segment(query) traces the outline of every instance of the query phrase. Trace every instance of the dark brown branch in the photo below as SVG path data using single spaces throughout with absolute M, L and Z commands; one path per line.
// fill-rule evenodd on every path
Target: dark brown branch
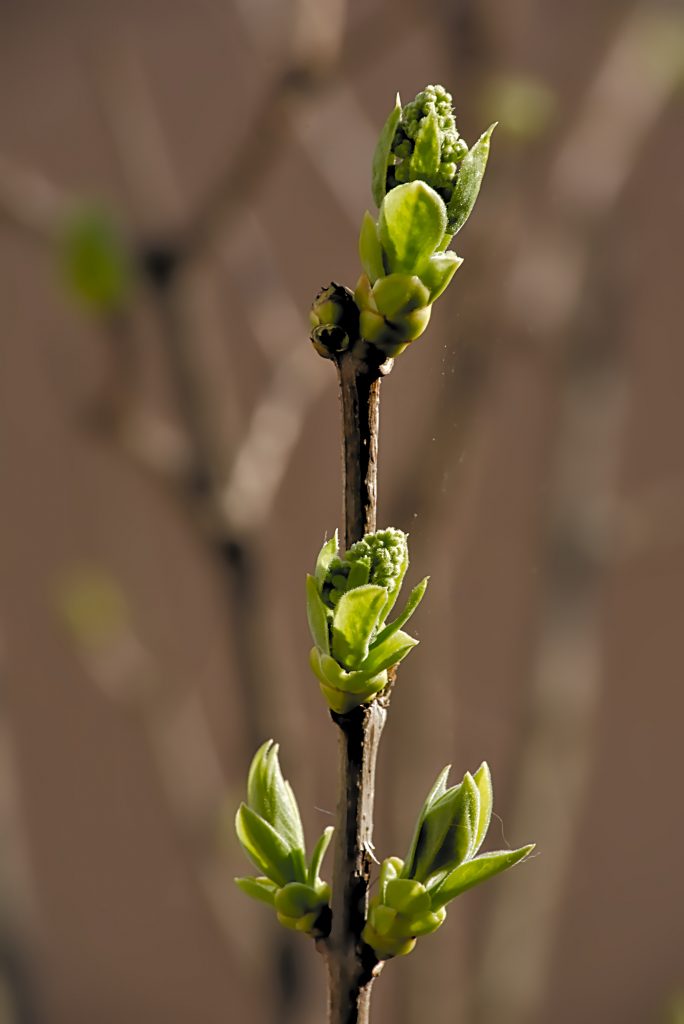
M 368 705 L 363 705 L 344 715 L 331 715 L 339 728 L 339 765 L 335 857 L 333 874 L 332 927 L 327 950 L 329 981 L 329 1024 L 367 1024 L 369 1019 L 370 989 L 380 966 L 371 949 L 362 943 L 361 936 L 365 921 L 372 852 L 373 809 L 375 789 L 375 769 L 379 744 L 387 713 L 386 707 L 378 700 Z
M 376 528 L 380 384 L 383 376 L 389 373 L 393 364 L 390 360 L 382 364 L 363 362 L 351 353 L 343 353 L 337 360 L 342 412 L 342 443 L 344 494 L 345 546 L 348 547 Z
M 373 809 L 375 786 L 375 769 L 379 744 L 387 713 L 386 703 L 380 699 L 341 715 L 331 715 L 339 729 L 339 767 L 335 857 L 333 874 L 332 929 L 326 947 L 329 977 L 329 1024 L 368 1024 L 372 982 L 380 967 L 371 949 L 362 942 L 361 935 L 365 921 L 372 854 Z M 380 383 L 390 370 L 393 363 L 365 362 L 348 352 L 337 359 L 342 407 L 345 541 L 347 547 L 376 528 Z

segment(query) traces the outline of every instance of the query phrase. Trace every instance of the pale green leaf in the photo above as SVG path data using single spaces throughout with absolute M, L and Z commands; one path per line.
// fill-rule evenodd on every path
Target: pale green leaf
M 347 671 L 359 668 L 367 658 L 371 639 L 387 599 L 387 592 L 385 588 L 369 584 L 344 593 L 339 600 L 334 612 L 332 626 L 332 655 Z
M 429 257 L 437 248 L 446 230 L 447 216 L 445 204 L 438 194 L 421 180 L 394 187 L 385 197 L 380 208 L 379 225 L 379 234 L 389 272 L 418 274 Z
M 455 273 L 464 260 L 453 251 L 434 253 L 421 270 L 420 277 L 423 283 L 427 287 L 430 297 L 430 302 L 434 302 L 445 290 Z

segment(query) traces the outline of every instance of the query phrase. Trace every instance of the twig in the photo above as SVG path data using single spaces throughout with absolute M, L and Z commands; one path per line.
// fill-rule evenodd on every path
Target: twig
M 329 979 L 329 1024 L 368 1024 L 371 986 L 381 966 L 370 948 L 362 944 L 361 933 L 364 925 L 371 863 L 375 769 L 379 744 L 387 713 L 386 701 L 377 700 L 343 715 L 331 714 L 339 729 L 339 765 L 335 855 L 333 873 L 332 930 L 326 945 Z M 391 370 L 391 360 L 383 364 L 362 362 L 349 352 L 338 359 L 343 432 L 344 504 L 346 548 L 376 528 L 380 379 Z

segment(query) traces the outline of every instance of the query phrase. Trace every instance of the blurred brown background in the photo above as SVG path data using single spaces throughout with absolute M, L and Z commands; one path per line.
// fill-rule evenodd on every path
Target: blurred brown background
M 435 311 L 429 332 L 407 352 L 383 387 L 379 521 L 411 531 L 413 583 L 430 571 L 431 587 L 415 622 L 423 644 L 402 669 L 380 757 L 376 847 L 380 857 L 403 852 L 421 798 L 443 763 L 459 774 L 488 758 L 498 796 L 489 847 L 538 842 L 536 859 L 452 905 L 446 927 L 385 971 L 375 990 L 374 1020 L 396 1024 L 518 1024 L 681 1022 L 683 987 L 681 724 L 684 707 L 684 423 L 682 109 L 684 14 L 676 4 L 609 0 L 396 0 L 5 1 L 0 6 L 0 389 L 2 530 L 0 534 L 0 1023 L 5 1024 L 211 1024 L 235 1020 L 311 1024 L 324 1018 L 323 970 L 309 942 L 278 930 L 265 907 L 247 902 L 230 880 L 247 867 L 230 825 L 256 744 L 275 736 L 312 840 L 328 822 L 334 804 L 335 735 L 308 667 L 302 578 L 341 514 L 335 373 L 307 343 L 306 310 L 318 286 L 357 277 L 356 235 L 369 196 L 369 163 L 376 135 L 398 88 L 406 102 L 428 81 L 450 88 L 469 143 L 492 119 L 500 121 L 480 203 L 456 247 L 466 262 Z M 124 232 L 133 281 L 115 310 L 81 309 L 64 281 L 65 238 L 92 202 Z

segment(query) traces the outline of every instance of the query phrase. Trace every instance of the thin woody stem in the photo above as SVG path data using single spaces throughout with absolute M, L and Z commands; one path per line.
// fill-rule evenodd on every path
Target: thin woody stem
M 379 699 L 343 715 L 331 714 L 339 729 L 339 773 L 335 855 L 333 874 L 332 929 L 326 944 L 329 978 L 329 1024 L 369 1024 L 371 985 L 380 968 L 373 952 L 361 939 L 366 914 L 371 861 L 375 770 L 379 744 L 387 713 L 386 705 Z M 363 361 L 350 353 L 343 353 L 337 359 L 342 407 L 345 539 L 347 547 L 376 528 L 380 380 L 391 368 L 391 363 L 382 364 Z

